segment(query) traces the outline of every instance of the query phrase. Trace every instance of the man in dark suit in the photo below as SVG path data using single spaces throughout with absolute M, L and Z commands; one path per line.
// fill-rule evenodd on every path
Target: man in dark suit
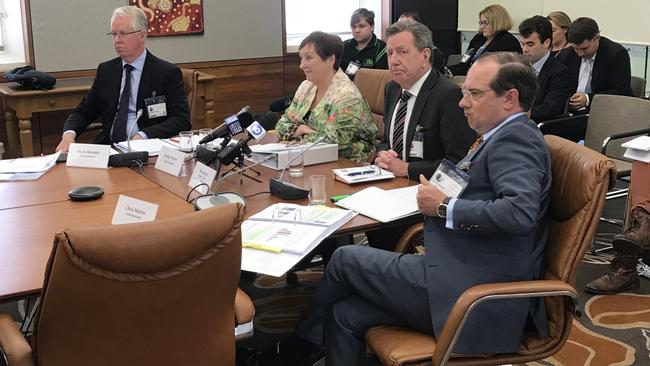
M 142 10 L 133 6 L 125 6 L 114 10 L 111 20 L 111 31 L 109 35 L 113 37 L 115 50 L 119 57 L 103 63 L 98 66 L 95 79 L 90 91 L 65 121 L 62 140 L 58 146 L 56 151 L 67 151 L 69 147 L 90 123 L 101 117 L 103 128 L 94 142 L 104 144 L 116 143 L 128 139 L 157 138 L 171 137 L 182 131 L 191 129 L 188 101 L 184 90 L 181 72 L 179 68 L 154 56 L 145 49 L 147 34 L 147 18 Z M 141 110 L 142 116 L 137 117 Z
M 458 87 L 432 67 L 432 53 L 433 45 L 430 30 L 424 25 L 408 19 L 391 25 L 386 32 L 389 57 L 389 68 L 392 79 L 385 87 L 384 127 L 385 131 L 383 139 L 377 148 L 378 152 L 375 163 L 383 169 L 389 170 L 397 176 L 406 176 L 416 181 L 421 173 L 430 178 L 443 157 L 455 163 L 463 157 L 476 136 L 469 127 L 461 109 L 457 106 L 462 96 Z
M 572 83 L 574 94 L 570 97 L 569 108 L 576 111 L 588 111 L 589 107 L 594 95 L 599 94 L 632 95 L 631 86 L 631 71 L 629 54 L 623 46 L 605 37 L 600 36 L 598 24 L 591 18 L 581 17 L 572 22 L 567 35 L 568 41 L 572 43 L 572 47 L 564 49 L 558 56 L 559 60 L 563 62 L 568 68 Z
M 549 235 L 547 213 L 550 198 L 551 180 L 550 156 L 540 131 L 525 114 L 532 106 L 536 90 L 536 75 L 524 57 L 511 53 L 495 53 L 478 59 L 468 73 L 460 105 L 464 110 L 470 125 L 481 137 L 458 166 L 469 175 L 468 185 L 458 198 L 452 198 L 434 187 L 422 175 L 417 197 L 419 210 L 426 216 L 424 226 L 425 256 L 402 254 L 360 246 L 344 246 L 335 252 L 311 303 L 296 329 L 294 342 L 303 342 L 303 349 L 308 349 L 310 342 L 326 349 L 328 365 L 359 365 L 364 361 L 366 348 L 363 336 L 368 328 L 379 325 L 405 326 L 428 334 L 439 335 L 452 306 L 462 292 L 475 285 L 486 283 L 533 280 L 542 277 L 545 246 Z M 468 354 L 517 352 L 524 332 L 536 329 L 543 337 L 547 332 L 545 308 L 541 299 L 516 299 L 488 302 L 479 305 L 468 319 L 453 352 Z
M 560 117 L 565 113 L 568 100 L 572 93 L 571 84 L 567 67 L 550 54 L 552 43 L 552 25 L 547 18 L 540 16 L 534 16 L 523 21 L 519 26 L 519 32 L 522 38 L 523 53 L 530 61 L 537 75 L 538 89 L 534 104 L 531 113 L 531 118 L 537 123 Z

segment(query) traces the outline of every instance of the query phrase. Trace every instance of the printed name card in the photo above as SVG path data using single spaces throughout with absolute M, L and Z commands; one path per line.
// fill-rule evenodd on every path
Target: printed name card
M 111 149 L 110 145 L 87 144 L 77 143 L 72 143 L 69 148 L 66 166 L 73 167 L 98 168 L 106 169 L 108 165 L 108 161 Z
M 200 162 L 197 162 L 194 168 L 193 173 L 189 181 L 188 186 L 192 188 L 202 183 L 207 185 L 201 185 L 195 189 L 202 194 L 206 194 L 215 178 L 216 174 L 216 170 L 215 170 Z
M 154 168 L 175 176 L 179 176 L 181 172 L 184 162 L 186 154 L 185 153 L 166 146 L 162 146 Z
M 114 213 L 111 224 L 115 225 L 151 221 L 155 220 L 158 208 L 158 205 L 123 195 L 120 195 Z

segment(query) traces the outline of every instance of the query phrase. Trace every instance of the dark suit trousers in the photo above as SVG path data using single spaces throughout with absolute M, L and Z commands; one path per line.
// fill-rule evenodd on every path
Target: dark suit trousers
M 424 256 L 396 253 L 367 247 L 351 245 L 339 248 L 334 253 L 311 303 L 296 328 L 296 334 L 326 349 L 327 365 L 359 365 L 364 363 L 366 350 L 364 336 L 365 330 L 378 325 L 397 325 L 409 327 L 428 334 L 433 334 L 432 324 L 425 277 L 425 261 Z

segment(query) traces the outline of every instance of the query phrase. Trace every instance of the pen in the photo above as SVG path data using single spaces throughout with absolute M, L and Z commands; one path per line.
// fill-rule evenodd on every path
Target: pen
M 349 194 L 345 194 L 341 195 L 331 196 L 330 199 L 332 202 L 336 202 L 345 198 L 351 195 Z
M 355 176 L 371 174 L 376 173 L 376 171 L 374 170 L 367 170 L 365 171 L 360 171 L 348 173 L 347 176 Z

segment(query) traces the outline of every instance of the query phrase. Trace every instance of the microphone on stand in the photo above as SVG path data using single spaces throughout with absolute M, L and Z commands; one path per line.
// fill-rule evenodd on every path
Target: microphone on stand
M 258 140 L 265 136 L 267 130 L 258 122 L 256 121 L 249 124 L 247 128 L 247 136 L 234 145 L 230 145 L 220 152 L 217 156 L 220 164 L 228 165 L 240 154 L 247 145 L 248 141 L 252 139 Z M 241 203 L 245 206 L 245 199 L 239 194 L 232 192 L 224 192 L 220 193 L 215 189 L 215 193 L 200 196 L 195 199 L 194 204 L 197 209 L 200 210 L 229 203 Z M 230 174 L 240 174 L 246 169 L 253 167 L 250 166 L 233 172 Z M 222 179 L 230 176 L 226 174 Z M 219 182 L 221 178 L 216 181 Z
M 310 146 L 289 160 L 281 172 L 279 178 L 271 178 L 269 184 L 269 189 L 271 194 L 286 200 L 294 200 L 308 198 L 309 190 L 295 184 L 281 180 L 286 170 L 298 157 L 302 157 L 309 150 L 318 144 L 322 143 L 325 139 L 325 137 L 320 137 Z
M 127 135 L 127 152 L 120 154 L 114 154 L 109 156 L 108 165 L 115 167 L 129 167 L 135 165 L 142 165 L 147 162 L 149 157 L 149 152 L 145 151 L 132 152 L 130 142 L 132 133 L 133 133 L 138 121 L 141 117 L 143 113 L 142 109 L 139 109 L 136 114 L 136 118 L 130 130 Z

